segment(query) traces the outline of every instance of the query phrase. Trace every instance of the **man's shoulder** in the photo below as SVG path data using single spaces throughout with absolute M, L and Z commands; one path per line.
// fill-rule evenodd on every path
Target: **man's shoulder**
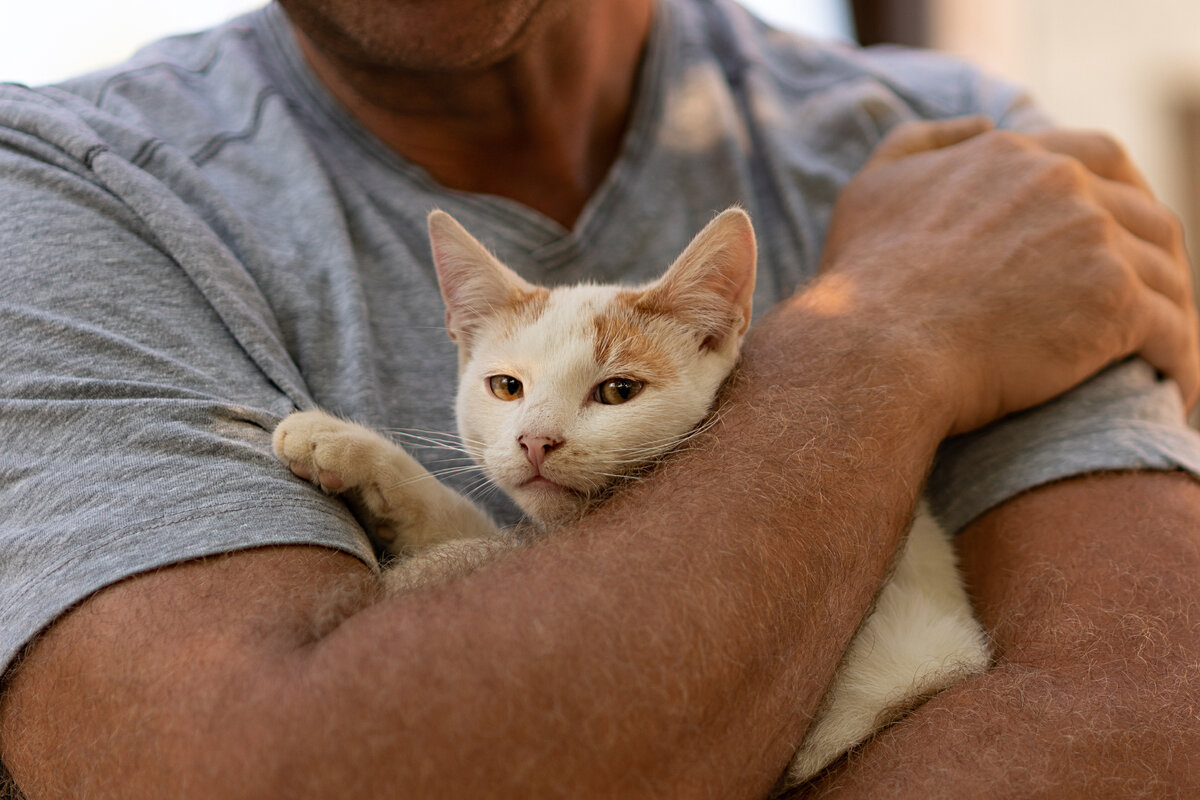
M 272 89 L 262 58 L 263 12 L 256 12 L 205 31 L 166 38 L 146 46 L 122 63 L 48 86 L 29 87 L 16 84 L 0 85 L 0 127 L 59 146 L 70 153 L 72 138 L 94 138 L 89 147 L 105 146 L 118 152 L 127 147 L 139 147 L 149 140 L 169 143 L 190 153 L 216 133 L 243 130 L 254 118 L 255 108 Z
M 961 59 L 939 52 L 888 45 L 863 48 L 846 41 L 824 40 L 798 33 L 781 30 L 761 20 L 732 0 L 677 0 L 691 18 L 693 31 L 706 31 L 693 38 L 695 43 L 713 52 L 719 61 L 736 64 L 756 81 L 755 88 L 771 95 L 785 114 L 810 114 L 814 108 L 851 105 L 872 112 L 911 118 L 933 119 L 981 113 L 1002 121 L 1030 103 L 1020 87 L 995 77 Z M 900 118 L 875 120 L 890 123 Z

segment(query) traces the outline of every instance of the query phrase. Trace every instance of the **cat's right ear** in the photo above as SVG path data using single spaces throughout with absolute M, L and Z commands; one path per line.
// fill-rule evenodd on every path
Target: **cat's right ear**
M 484 323 L 498 314 L 545 295 L 546 290 L 529 283 L 503 264 L 451 216 L 439 210 L 433 210 L 428 217 L 428 227 L 434 263 L 446 309 L 446 326 L 450 338 L 462 347 L 469 347 L 473 336 Z
M 643 308 L 669 314 L 686 323 L 698 333 L 705 349 L 716 350 L 739 341 L 750 325 L 755 283 L 757 250 L 753 228 L 749 216 L 739 208 L 733 206 L 716 217 L 696 236 L 663 276 L 643 293 L 638 303 Z

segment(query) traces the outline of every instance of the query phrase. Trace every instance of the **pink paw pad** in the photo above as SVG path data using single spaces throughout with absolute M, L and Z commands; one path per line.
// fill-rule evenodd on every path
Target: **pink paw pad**
M 333 491 L 339 491 L 344 488 L 344 483 L 338 474 L 322 469 L 319 473 L 319 479 L 322 486 Z

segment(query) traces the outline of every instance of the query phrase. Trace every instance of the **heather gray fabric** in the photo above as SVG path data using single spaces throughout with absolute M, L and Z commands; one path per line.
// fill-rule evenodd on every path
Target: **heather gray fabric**
M 212 31 L 157 43 L 120 67 L 49 88 L 0 87 L 0 504 L 0 671 L 28 639 L 72 604 L 121 577 L 198 556 L 275 543 L 306 543 L 338 548 L 374 564 L 371 546 L 345 507 L 291 476 L 270 454 L 270 430 L 290 410 L 316 405 L 381 428 L 452 430 L 455 352 L 447 337 L 424 229 L 424 216 L 434 205 L 450 212 L 528 279 L 548 283 L 647 278 L 662 270 L 713 214 L 736 201 L 752 213 L 762 244 L 756 307 L 762 312 L 812 276 L 833 197 L 888 128 L 903 120 L 983 112 L 1012 127 L 1038 126 L 1040 119 L 1017 92 L 931 54 L 821 46 L 768 30 L 732 5 L 663 0 L 628 134 L 618 161 L 572 231 L 510 200 L 447 191 L 381 145 L 338 108 L 304 68 L 281 10 L 273 6 Z M 1198 468 L 1198 439 L 1184 428 L 1178 393 L 1141 364 L 1129 364 L 1058 403 L 946 446 L 931 492 L 947 526 L 957 529 L 991 505 L 1039 483 L 1099 468 Z M 418 451 L 431 467 L 445 453 Z M 497 512 L 511 520 L 514 511 L 496 497 Z

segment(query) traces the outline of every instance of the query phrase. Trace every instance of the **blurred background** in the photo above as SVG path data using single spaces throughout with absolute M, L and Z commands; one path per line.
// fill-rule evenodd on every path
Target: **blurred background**
M 759 14 L 780 25 L 824 38 L 856 39 L 866 44 L 892 42 L 943 50 L 971 60 L 998 74 L 1027 86 L 1043 106 L 1062 124 L 1108 130 L 1126 143 L 1160 197 L 1183 217 L 1192 243 L 1200 242 L 1200 3 L 1195 0 L 741 0 Z M 141 44 L 164 35 L 206 27 L 262 4 L 264 0 L 206 0 L 202 3 L 155 0 L 57 0 L 40 3 L 0 0 L 0 80 L 40 84 L 120 61 Z

